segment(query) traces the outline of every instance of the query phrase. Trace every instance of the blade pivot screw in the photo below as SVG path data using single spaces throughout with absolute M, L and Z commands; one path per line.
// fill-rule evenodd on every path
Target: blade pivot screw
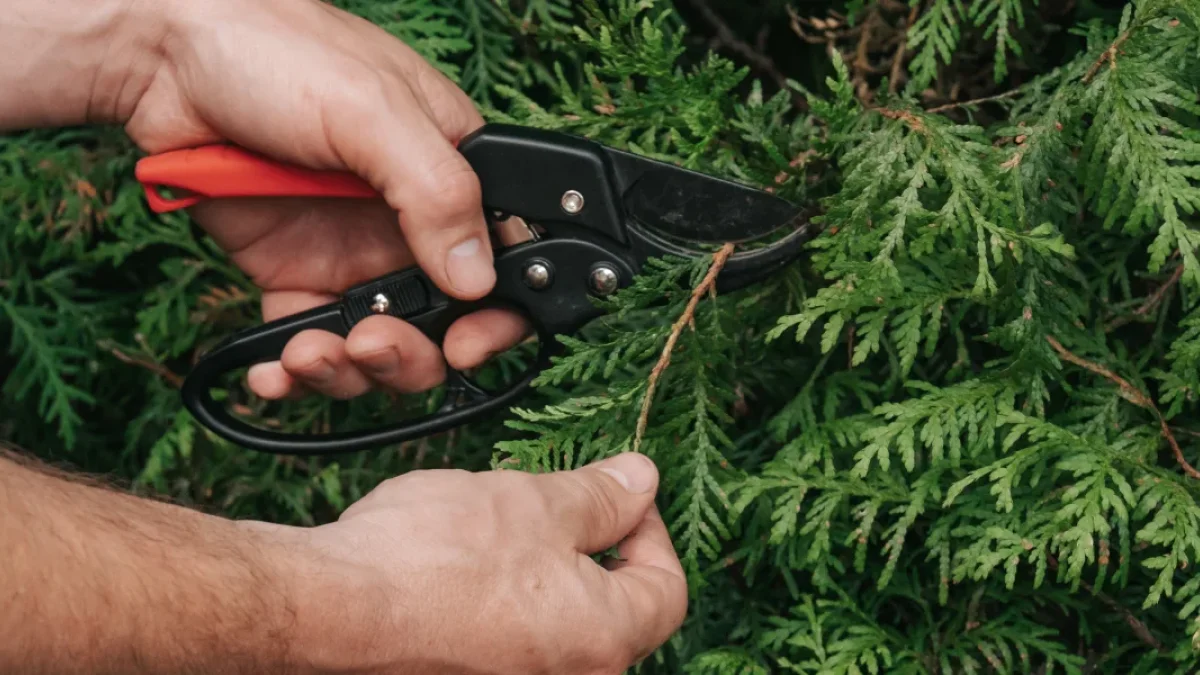
M 379 293 L 374 296 L 374 302 L 371 306 L 372 311 L 378 314 L 385 314 L 390 306 L 390 300 L 385 294 Z
M 563 196 L 561 202 L 562 207 L 568 214 L 575 215 L 581 212 L 584 206 L 585 202 L 583 195 L 579 192 L 574 190 L 569 190 Z
M 541 261 L 533 261 L 525 266 L 523 276 L 525 284 L 532 289 L 537 290 L 542 290 L 548 287 L 552 280 L 552 273 L 549 265 Z
M 607 296 L 616 291 L 619 283 L 619 276 L 615 269 L 605 264 L 594 267 L 589 278 L 591 290 L 596 294 L 600 296 Z

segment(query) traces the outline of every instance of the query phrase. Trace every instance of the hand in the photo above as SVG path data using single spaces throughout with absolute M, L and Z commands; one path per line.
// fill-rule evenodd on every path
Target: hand
M 460 139 L 484 123 L 468 97 L 411 49 L 371 23 L 316 0 L 263 0 L 253 3 L 216 1 L 171 4 L 175 13 L 161 38 L 163 60 L 123 119 L 131 139 L 151 154 L 225 140 L 290 163 L 317 168 L 353 171 L 371 182 L 387 201 L 279 199 L 212 201 L 192 209 L 193 217 L 263 290 L 262 312 L 267 321 L 333 301 L 348 287 L 417 262 L 445 293 L 463 299 L 477 299 L 490 291 L 495 281 L 478 180 L 455 146 Z M 400 392 L 426 391 L 444 380 L 443 351 L 414 327 L 393 317 L 371 317 L 359 324 L 346 339 L 315 330 L 298 335 L 286 346 L 281 361 L 253 367 L 248 378 L 253 392 L 275 400 L 311 391 L 342 399 L 358 396 L 379 385 Z M 529 328 L 517 314 L 487 310 L 460 319 L 445 337 L 445 359 L 458 370 L 473 367 L 522 340 Z
M 623 454 L 577 471 L 538 475 L 504 471 L 475 474 L 446 470 L 418 471 L 386 482 L 345 512 L 337 523 L 309 530 L 278 528 L 275 536 L 284 557 L 303 560 L 296 587 L 311 600 L 299 610 L 298 660 L 323 672 L 521 675 L 618 675 L 660 646 L 682 623 L 687 607 L 687 582 L 654 502 L 659 474 L 644 455 Z M 622 560 L 599 566 L 589 556 L 622 542 L 618 551 Z M 332 596 L 311 592 L 316 588 L 332 589 Z
M 166 674 L 187 672 L 391 675 L 618 675 L 664 642 L 681 624 L 687 608 L 686 582 L 666 530 L 653 504 L 659 474 L 645 456 L 627 453 L 576 471 L 536 475 L 503 471 L 474 474 L 447 470 L 419 471 L 384 483 L 330 524 L 311 529 L 229 519 L 64 478 L 48 467 L 35 468 L 0 451 L 0 580 L 0 672 Z M 588 555 L 619 543 L 620 561 L 597 565 Z
M 665 527 L 652 504 L 659 475 L 645 457 L 629 454 L 578 471 L 553 474 L 418 472 L 386 482 L 330 525 L 309 529 L 231 521 L 184 508 L 77 484 L 0 460 L 0 549 L 0 578 L 12 581 L 0 607 L 0 670 L 68 672 L 214 672 L 544 673 L 617 674 L 658 646 L 681 624 L 687 606 L 686 583 Z M 139 0 L 19 0 L 12 9 L 22 20 L 0 24 L 12 58 L 0 72 L 0 86 L 17 94 L 0 99 L 0 127 L 119 121 L 145 150 L 156 152 L 225 140 L 301 165 L 354 171 L 372 182 L 386 198 L 377 204 L 266 202 L 208 203 L 194 215 L 263 287 L 267 320 L 318 304 L 347 286 L 415 261 L 451 296 L 481 297 L 494 282 L 476 180 L 452 144 L 482 122 L 463 95 L 401 44 L 375 27 L 315 0 L 170 2 Z M 290 395 L 305 386 L 347 397 L 371 384 L 424 389 L 440 379 L 436 347 L 404 323 L 376 316 L 343 342 L 319 335 L 300 336 L 288 347 L 283 366 L 257 370 L 251 386 L 266 396 Z M 445 346 L 450 364 L 460 369 L 516 342 L 525 328 L 515 316 L 493 313 L 465 317 L 452 329 Z M 620 542 L 621 561 L 597 565 L 588 556 Z

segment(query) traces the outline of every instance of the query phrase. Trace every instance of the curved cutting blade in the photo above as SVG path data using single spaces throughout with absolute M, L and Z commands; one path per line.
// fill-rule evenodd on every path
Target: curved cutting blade
M 624 187 L 623 204 L 628 214 L 644 226 L 670 236 L 701 243 L 742 242 L 762 237 L 792 223 L 801 211 L 796 206 L 772 194 L 740 184 L 623 152 L 610 150 Z

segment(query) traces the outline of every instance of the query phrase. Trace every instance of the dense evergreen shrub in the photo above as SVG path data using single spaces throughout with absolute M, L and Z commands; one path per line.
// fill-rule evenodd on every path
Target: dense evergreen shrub
M 771 673 L 1191 673 L 1200 668 L 1199 474 L 1200 266 L 1195 208 L 1200 204 L 1200 3 L 1190 0 L 1024 2 L 1020 0 L 852 0 L 845 2 L 474 0 L 338 0 L 413 45 L 455 78 L 493 119 L 561 129 L 764 187 L 807 206 L 821 232 L 804 258 L 765 284 L 729 296 L 707 293 L 702 280 L 715 260 L 664 261 L 614 302 L 615 313 L 579 337 L 518 410 L 453 432 L 382 451 L 312 460 L 270 457 L 233 447 L 203 430 L 181 408 L 176 388 L 192 359 L 230 332 L 258 322 L 257 290 L 182 216 L 153 217 L 131 175 L 138 155 L 118 129 L 70 129 L 15 134 L 0 139 L 0 324 L 6 354 L 0 436 L 55 462 L 123 477 L 136 489 L 229 515 L 303 524 L 324 523 L 386 476 L 421 467 L 555 469 L 636 447 L 656 458 L 665 476 L 660 500 L 693 584 L 691 612 L 683 630 L 641 670 L 716 675 Z M 228 395 L 264 420 L 297 431 L 373 423 L 422 408 L 426 398 L 373 395 L 347 404 L 321 399 L 265 406 L 231 378 Z

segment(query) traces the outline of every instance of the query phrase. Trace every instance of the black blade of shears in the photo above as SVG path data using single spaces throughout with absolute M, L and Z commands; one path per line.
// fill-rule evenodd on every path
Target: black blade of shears
M 761 238 L 795 222 L 801 210 L 791 203 L 770 193 L 735 182 L 647 159 L 623 151 L 607 148 L 623 192 L 623 205 L 627 214 L 639 224 L 658 233 L 697 243 L 739 243 Z

